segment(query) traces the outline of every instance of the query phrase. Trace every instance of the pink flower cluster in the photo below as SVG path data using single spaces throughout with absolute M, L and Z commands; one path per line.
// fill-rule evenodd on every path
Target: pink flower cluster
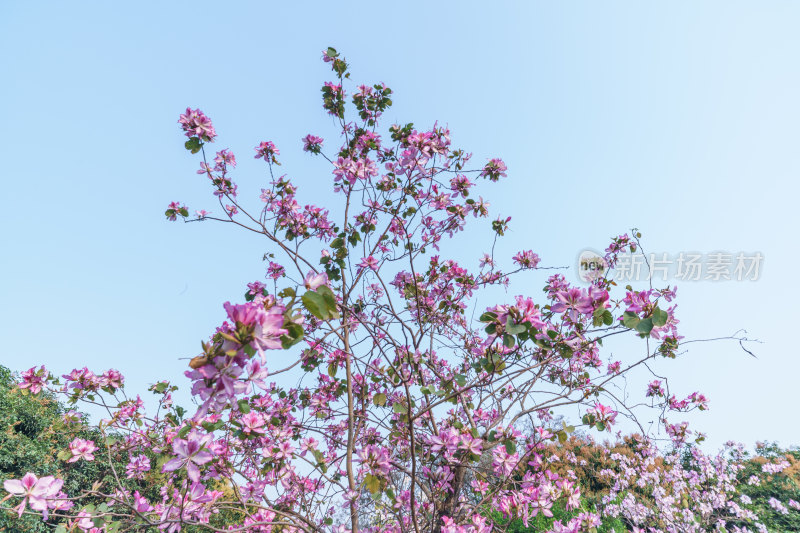
M 217 135 L 211 121 L 203 112 L 198 109 L 193 110 L 187 107 L 186 112 L 180 115 L 179 122 L 187 137 L 197 137 L 208 142 L 212 142 Z

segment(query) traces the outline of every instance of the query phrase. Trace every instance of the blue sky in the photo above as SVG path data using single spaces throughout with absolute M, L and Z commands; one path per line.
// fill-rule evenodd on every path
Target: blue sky
M 179 381 L 186 361 L 224 316 L 221 302 L 241 299 L 245 283 L 263 277 L 264 242 L 217 224 L 168 224 L 162 215 L 168 201 L 181 200 L 194 209 L 214 205 L 205 182 L 194 174 L 198 160 L 184 151 L 176 117 L 187 106 L 200 107 L 213 119 L 221 148 L 228 147 L 239 156 L 238 180 L 242 195 L 254 198 L 266 181 L 263 164 L 251 159 L 253 145 L 269 138 L 281 149 L 283 169 L 298 181 L 307 201 L 329 202 L 331 181 L 326 166 L 302 153 L 300 138 L 310 132 L 329 137 L 334 128 L 320 107 L 319 85 L 330 78 L 319 51 L 335 45 L 351 62 L 354 81 L 385 82 L 397 93 L 387 122 L 448 123 L 455 144 L 473 152 L 476 162 L 499 155 L 509 164 L 509 178 L 490 192 L 493 212 L 514 217 L 503 251 L 534 248 L 548 265 L 571 265 L 584 247 L 602 248 L 610 237 L 635 226 L 642 230 L 646 247 L 653 252 L 761 251 L 765 258 L 761 279 L 755 282 L 696 282 L 679 284 L 678 310 L 684 336 L 693 339 L 726 336 L 742 328 L 761 341 L 754 360 L 731 342 L 697 343 L 677 361 L 658 366 L 683 394 L 700 389 L 710 397 L 712 411 L 688 418 L 709 434 L 711 446 L 732 438 L 749 444 L 766 439 L 800 445 L 800 426 L 793 424 L 799 364 L 792 323 L 796 308 L 798 162 L 800 5 L 793 1 L 725 2 L 408 2 L 396 6 L 331 3 L 195 2 L 80 3 L 7 1 L 0 4 L 0 149 L 4 197 L 0 218 L 0 362 L 18 371 L 40 362 L 61 373 L 77 365 L 122 370 L 134 390 L 165 376 Z M 539 294 L 543 276 L 511 291 Z

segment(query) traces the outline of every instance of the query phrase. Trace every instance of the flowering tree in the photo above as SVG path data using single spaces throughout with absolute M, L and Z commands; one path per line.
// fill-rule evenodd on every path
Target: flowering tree
M 581 489 L 581 506 L 595 509 L 602 519 L 601 531 L 629 531 L 645 533 L 725 531 L 731 533 L 779 531 L 797 531 L 796 522 L 800 519 L 800 505 L 794 498 L 800 488 L 792 481 L 791 472 L 795 458 L 791 453 L 757 446 L 758 456 L 750 459 L 740 445 L 730 442 L 718 454 L 708 455 L 693 443 L 677 447 L 665 453 L 640 435 L 634 434 L 612 443 L 597 444 L 589 435 L 572 436 L 564 443 L 549 444 L 542 456 L 551 469 Z M 554 516 L 548 519 L 538 517 L 526 527 L 521 520 L 509 521 L 506 530 L 516 533 L 551 531 L 558 533 L 581 531 L 578 526 L 580 512 L 554 506 Z
M 542 299 L 523 294 L 473 316 L 474 306 L 488 287 L 507 287 L 515 274 L 540 268 L 538 255 L 528 249 L 515 254 L 504 270 L 500 258 L 485 254 L 476 268 L 439 256 L 441 246 L 465 228 L 469 220 L 489 217 L 488 203 L 474 193 L 479 181 L 498 182 L 508 174 L 503 160 L 493 159 L 472 169 L 468 152 L 452 147 L 449 130 L 439 125 L 422 131 L 409 124 L 379 129 L 381 115 L 392 105 L 392 90 L 383 84 L 357 86 L 347 107 L 348 64 L 332 47 L 322 55 L 337 78 L 322 87 L 323 107 L 340 127 L 342 144 L 329 154 L 324 139 L 310 134 L 303 139 L 303 150 L 330 162 L 333 188 L 341 202 L 335 209 L 300 203 L 298 186 L 286 176 L 274 176 L 281 151 L 269 140 L 256 145 L 255 157 L 264 161 L 271 177 L 256 209 L 239 199 L 233 174 L 237 159 L 229 149 L 206 153 L 218 136 L 208 116 L 191 108 L 179 117 L 187 150 L 202 157 L 198 173 L 208 179 L 219 204 L 217 215 L 172 202 L 165 213 L 169 220 L 217 220 L 262 235 L 270 247 L 267 280 L 249 283 L 243 303 L 224 303 L 227 318 L 202 346 L 186 373 L 198 405 L 193 412 L 173 404 L 174 384 L 161 380 L 150 389 L 160 398 L 158 412 L 147 415 L 140 397 L 125 396 L 122 376 L 113 369 L 98 375 L 83 367 L 57 379 L 41 366 L 24 372 L 20 388 L 34 395 L 46 387 L 65 395 L 71 403 L 88 402 L 107 408 L 108 417 L 100 422 L 101 442 L 76 439 L 59 459 L 67 462 L 102 461 L 122 455 L 128 458 L 125 471 L 115 471 L 115 483 L 98 483 L 78 494 L 64 494 L 57 479 L 26 477 L 5 485 L 17 512 L 45 513 L 64 530 L 113 531 L 149 526 L 171 532 L 192 526 L 218 531 L 294 531 L 485 532 L 503 527 L 492 518 L 498 513 L 505 519 L 549 516 L 555 504 L 575 510 L 581 500 L 577 486 L 542 460 L 546 444 L 565 440 L 576 426 L 554 426 L 551 419 L 556 410 L 571 409 L 578 426 L 604 431 L 632 412 L 610 386 L 651 359 L 675 356 L 679 341 L 670 288 L 616 293 L 613 281 L 601 275 L 588 286 L 573 286 L 559 273 L 548 278 Z M 706 407 L 700 393 L 678 400 L 660 379 L 641 389 L 663 413 Z M 603 339 L 617 334 L 640 337 L 639 356 L 605 364 L 600 355 Z M 612 267 L 619 253 L 638 248 L 638 234 L 614 238 L 605 259 Z M 574 522 L 574 527 L 588 530 L 600 524 L 599 515 L 586 509 Z M 148 498 L 134 488 L 143 479 L 160 487 L 159 498 Z M 511 219 L 500 217 L 489 222 L 497 238 L 503 236 Z M 82 497 L 105 498 L 103 508 L 81 506 Z M 666 425 L 676 439 L 686 438 L 685 425 Z M 523 421 L 536 428 L 528 435 L 519 430 Z
M 740 447 L 728 442 L 725 451 L 713 456 L 706 455 L 698 447 L 689 447 L 661 456 L 658 449 L 644 439 L 630 439 L 628 453 L 604 449 L 613 466 L 599 471 L 597 476 L 610 487 L 603 496 L 599 508 L 603 516 L 621 517 L 632 532 L 641 533 L 648 531 L 679 531 L 684 532 L 725 531 L 738 532 L 767 530 L 753 511 L 749 498 L 740 492 L 741 474 L 744 468 Z

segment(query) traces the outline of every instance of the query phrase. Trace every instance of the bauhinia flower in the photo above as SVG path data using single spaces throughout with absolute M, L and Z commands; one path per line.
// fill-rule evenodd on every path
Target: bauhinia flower
M 192 109 L 187 107 L 185 114 L 180 115 L 179 122 L 187 137 L 196 137 L 212 143 L 216 135 L 212 122 L 200 109 Z
M 76 438 L 68 445 L 73 456 L 66 462 L 71 463 L 76 462 L 81 459 L 91 461 L 95 458 L 93 454 L 97 449 L 95 443 L 91 440 L 87 440 Z
M 304 150 L 313 153 L 318 154 L 321 150 L 321 146 L 323 142 L 323 138 L 309 134 L 302 139 L 304 144 Z
M 177 457 L 170 460 L 162 467 L 162 472 L 171 472 L 182 468 L 186 468 L 189 479 L 194 482 L 199 482 L 200 476 L 199 466 L 205 464 L 213 459 L 213 455 L 209 452 L 204 450 L 204 446 L 210 441 L 211 435 L 202 436 L 196 432 L 190 432 L 186 440 L 176 438 L 173 442 L 173 451 Z
M 44 366 L 40 366 L 37 371 L 35 366 L 21 373 L 22 382 L 19 384 L 19 388 L 23 390 L 27 389 L 32 394 L 38 394 L 42 389 L 42 387 L 47 381 L 49 374 Z
M 307 290 L 314 290 L 323 285 L 326 285 L 328 282 L 328 277 L 326 273 L 315 273 L 311 270 L 306 276 L 304 280 L 304 284 Z
M 369 268 L 377 272 L 378 266 L 378 262 L 374 256 L 369 256 L 362 259 L 358 266 L 360 267 L 359 270 L 362 270 L 366 268 Z
M 48 500 L 57 496 L 63 484 L 63 480 L 50 476 L 39 478 L 33 473 L 27 473 L 20 480 L 14 479 L 4 481 L 3 485 L 6 491 L 15 496 L 22 496 L 23 500 L 15 509 L 21 518 L 27 504 L 33 510 L 43 512 L 46 517 L 48 506 Z

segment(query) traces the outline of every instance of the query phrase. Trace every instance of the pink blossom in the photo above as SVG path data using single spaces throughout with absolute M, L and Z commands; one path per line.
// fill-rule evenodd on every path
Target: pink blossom
M 76 527 L 83 531 L 91 533 L 95 533 L 96 529 L 94 525 L 93 516 L 88 512 L 82 509 L 76 516 L 72 527 Z
M 135 491 L 133 495 L 133 501 L 134 509 L 139 513 L 146 513 L 150 512 L 154 510 L 152 505 L 148 501 L 145 497 L 140 494 L 139 491 Z
M 142 454 L 134 456 L 131 456 L 130 460 L 126 467 L 126 477 L 129 479 L 141 479 L 144 477 L 144 473 L 151 469 L 150 461 L 148 457 Z
M 173 452 L 177 457 L 170 460 L 162 467 L 162 472 L 171 472 L 182 468 L 186 468 L 188 477 L 192 482 L 198 482 L 200 478 L 200 471 L 198 466 L 205 464 L 213 459 L 213 455 L 204 449 L 205 445 L 210 441 L 211 435 L 202 436 L 195 432 L 190 432 L 187 440 L 179 439 L 175 439 L 173 443 Z
M 227 149 L 223 149 L 225 150 L 218 151 L 214 160 L 216 164 L 214 169 L 221 171 L 225 169 L 229 165 L 232 167 L 236 167 L 236 160 L 234 154 Z
M 40 366 L 37 371 L 35 366 L 21 373 L 22 382 L 17 386 L 23 390 L 27 389 L 32 394 L 37 394 L 41 391 L 43 386 L 48 381 L 49 373 L 44 366 Z
M 273 262 L 269 262 L 267 276 L 272 279 L 277 280 L 285 275 L 285 271 L 283 266 L 279 264 Z
M 265 162 L 278 164 L 276 156 L 280 154 L 279 150 L 275 146 L 271 141 L 262 141 L 255 149 L 256 155 L 253 157 L 257 159 L 263 158 Z
M 613 424 L 618 413 L 610 407 L 597 402 L 590 408 L 586 411 L 595 417 L 599 423 L 607 425 Z
M 63 484 L 63 480 L 50 476 L 39 478 L 33 473 L 26 473 L 20 480 L 12 479 L 4 481 L 3 485 L 6 491 L 15 496 L 23 496 L 22 502 L 15 508 L 18 512 L 18 516 L 21 518 L 27 503 L 33 511 L 42 511 L 45 515 L 47 514 L 48 504 L 47 500 L 56 496 L 59 492 Z
M 246 414 L 242 415 L 239 420 L 242 426 L 242 432 L 246 434 L 264 434 L 263 425 L 264 427 L 265 422 L 262 416 L 258 413 L 254 411 L 251 411 Z
M 259 281 L 255 281 L 247 284 L 248 290 L 247 295 L 252 296 L 262 295 L 265 288 L 266 288 L 264 284 Z
M 371 255 L 367 257 L 362 259 L 359 264 L 360 270 L 367 268 L 377 272 L 378 267 L 378 262 L 375 257 Z
M 320 153 L 323 142 L 323 138 L 319 137 L 310 134 L 302 139 L 304 143 L 304 151 L 307 151 L 316 154 Z
M 81 459 L 91 461 L 95 459 L 93 453 L 98 449 L 92 440 L 87 440 L 76 438 L 68 445 L 73 456 L 66 462 L 71 463 L 76 462 Z
M 506 172 L 507 168 L 505 164 L 501 159 L 493 158 L 486 165 L 483 170 L 479 175 L 481 177 L 487 177 L 491 181 L 495 182 L 499 180 L 500 177 L 505 177 L 507 176 Z
M 654 380 L 649 384 L 646 396 L 649 397 L 655 396 L 662 397 L 666 394 L 661 384 L 661 380 Z
M 540 260 L 539 256 L 530 250 L 518 252 L 513 258 L 513 261 L 518 264 L 522 268 L 536 268 Z
M 572 288 L 565 291 L 561 291 L 555 294 L 555 298 L 559 302 L 551 306 L 551 310 L 556 313 L 561 313 L 567 311 L 572 320 L 578 321 L 578 314 L 589 314 L 593 312 L 593 307 L 591 299 L 586 292 L 578 288 Z
M 212 142 L 217 135 L 211 121 L 203 112 L 198 109 L 193 110 L 187 107 L 186 112 L 180 116 L 179 121 L 187 137 L 197 137 L 208 142 Z
M 100 386 L 105 388 L 109 388 L 113 390 L 122 388 L 124 382 L 124 378 L 118 370 L 114 369 L 109 369 L 100 376 L 99 380 Z
M 319 273 L 315 273 L 311 270 L 306 276 L 304 282 L 305 288 L 309 290 L 315 290 L 321 286 L 328 284 L 328 277 L 325 272 Z

